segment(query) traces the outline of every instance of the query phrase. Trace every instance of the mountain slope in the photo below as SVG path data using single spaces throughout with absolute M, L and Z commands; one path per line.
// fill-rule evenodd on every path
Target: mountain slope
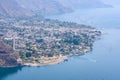
M 25 8 L 33 11 L 33 12 L 37 11 L 42 14 L 57 14 L 64 13 L 72 11 L 72 10 L 66 7 L 65 7 L 56 0 L 16 0 L 21 6 Z
M 30 12 L 22 7 L 14 0 L 0 0 L 0 15 L 5 16 L 17 16 L 30 15 Z
M 69 8 L 65 7 L 60 3 L 56 0 L 0 0 L 0 17 L 3 16 L 7 17 L 10 16 L 8 17 L 19 16 L 29 16 L 33 15 L 37 13 L 38 14 L 44 14 L 42 15 L 48 14 L 46 15 L 51 14 L 59 14 L 73 11 Z

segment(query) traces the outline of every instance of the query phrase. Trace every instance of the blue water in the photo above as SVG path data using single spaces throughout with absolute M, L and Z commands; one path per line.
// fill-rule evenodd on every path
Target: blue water
M 67 21 L 76 22 L 82 24 L 86 24 L 91 25 L 95 27 L 102 28 L 112 28 L 110 27 L 114 28 L 112 27 L 120 28 L 120 6 L 117 6 L 113 8 L 103 8 L 89 9 L 80 9 L 79 11 L 79 9 L 72 13 L 68 14 L 61 15 L 47 16 L 47 18 L 58 19 L 62 21 Z
M 68 62 L 63 62 L 63 63 L 50 66 L 36 67 L 21 67 L 9 69 L 0 69 L 0 80 L 120 80 L 120 57 L 120 35 L 119 37 L 120 31 L 120 19 L 119 12 L 120 14 L 119 8 L 100 8 L 102 9 L 77 10 L 76 12 L 68 14 L 51 16 L 48 16 L 49 18 L 58 19 L 62 21 L 66 20 L 67 21 L 73 21 L 79 23 L 83 23 L 94 26 L 95 27 L 101 30 L 107 34 L 102 35 L 101 40 L 96 41 L 93 48 L 93 51 L 83 56 L 76 56 L 69 58 Z

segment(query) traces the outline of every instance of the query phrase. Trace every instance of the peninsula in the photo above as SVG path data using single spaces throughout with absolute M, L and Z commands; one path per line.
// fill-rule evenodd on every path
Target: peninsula
M 56 64 L 62 62 L 68 58 L 69 56 L 78 55 L 83 55 L 88 52 L 92 50 L 94 42 L 98 39 L 101 34 L 101 32 L 90 26 L 88 26 L 71 22 L 64 22 L 56 20 L 47 19 L 39 17 L 33 16 L 35 17 L 21 17 L 13 18 L 1 19 L 0 22 L 0 40 L 1 38 L 0 45 L 0 67 L 18 66 L 22 65 L 31 66 L 39 66 Z M 3 47 L 6 46 L 6 48 Z

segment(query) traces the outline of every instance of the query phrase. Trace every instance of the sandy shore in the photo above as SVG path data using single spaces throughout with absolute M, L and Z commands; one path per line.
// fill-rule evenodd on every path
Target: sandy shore
M 32 63 L 34 62 L 30 63 L 24 63 L 25 66 L 39 66 L 52 65 L 60 63 L 66 60 L 67 59 L 69 58 L 66 56 L 62 56 L 60 57 L 56 57 L 46 58 L 41 62 L 40 63 L 36 62 Z

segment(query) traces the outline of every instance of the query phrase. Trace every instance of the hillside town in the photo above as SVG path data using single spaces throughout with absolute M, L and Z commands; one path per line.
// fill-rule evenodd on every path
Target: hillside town
M 29 65 L 45 65 L 62 62 L 63 61 L 67 59 L 67 57 L 75 55 L 83 55 L 88 52 L 92 50 L 93 46 L 93 43 L 98 39 L 101 34 L 101 32 L 96 30 L 96 29 L 89 26 L 84 25 L 80 25 L 76 23 L 68 22 L 63 22 L 56 20 L 45 19 L 41 18 L 42 19 L 34 18 L 29 19 L 27 18 L 20 18 L 18 19 L 13 19 L 1 20 L 0 23 L 0 38 L 8 45 L 12 47 L 15 52 L 18 52 L 20 57 L 19 60 L 22 63 L 20 64 Z

